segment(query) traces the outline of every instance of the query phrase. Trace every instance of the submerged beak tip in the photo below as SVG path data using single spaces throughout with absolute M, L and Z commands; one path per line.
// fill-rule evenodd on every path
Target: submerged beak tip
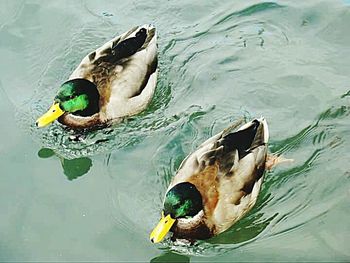
M 40 117 L 37 121 L 36 119 L 35 125 L 36 127 L 41 128 L 46 126 L 49 124 L 42 123 L 44 122 L 40 120 Z
M 44 126 L 38 119 L 35 123 L 35 126 L 39 128 L 43 127 Z
M 150 241 L 153 243 L 158 243 L 162 241 L 170 230 L 176 220 L 170 217 L 172 216 L 168 215 L 165 218 L 163 214 L 162 217 L 160 221 L 153 231 L 152 232 L 150 236 Z

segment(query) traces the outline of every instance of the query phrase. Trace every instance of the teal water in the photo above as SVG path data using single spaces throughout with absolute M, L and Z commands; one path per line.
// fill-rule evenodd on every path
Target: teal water
M 0 0 L 0 109 L 3 117 L 0 132 L 0 209 L 0 261 L 140 261 L 153 262 L 174 261 L 187 262 L 210 261 L 350 261 L 350 223 L 349 219 L 350 175 L 349 155 L 350 137 L 350 1 L 279 1 L 273 2 L 251 1 L 83 1 L 12 1 Z M 165 190 L 182 159 L 203 141 L 241 117 L 249 118 L 262 115 L 268 119 L 270 131 L 270 151 L 294 159 L 294 163 L 281 165 L 267 174 L 257 204 L 249 214 L 228 231 L 210 240 L 199 242 L 192 246 L 169 243 L 154 245 L 148 241 L 149 233 L 157 222 Z M 34 121 L 50 104 L 58 87 L 70 74 L 86 53 L 133 26 L 151 22 L 157 26 L 158 34 L 160 75 L 154 100 L 145 112 L 114 128 L 108 128 L 82 136 L 79 141 L 71 140 L 75 133 L 63 129 L 57 124 L 42 130 L 35 128 Z

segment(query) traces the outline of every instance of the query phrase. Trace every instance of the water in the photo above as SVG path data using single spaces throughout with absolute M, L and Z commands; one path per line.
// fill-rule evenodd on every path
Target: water
M 178 261 L 182 262 L 211 261 L 350 261 L 350 224 L 348 219 L 350 190 L 349 142 L 350 88 L 350 1 L 283 1 L 271 2 L 249 1 L 199 1 L 190 3 L 186 1 L 11 1 L 1 0 L 0 5 L 0 107 L 2 115 L 0 154 L 1 178 L 0 261 Z M 191 246 L 169 243 L 154 245 L 148 241 L 149 233 L 157 222 L 164 192 L 182 159 L 205 139 L 242 117 L 249 118 L 264 115 L 269 123 L 271 140 L 270 151 L 294 159 L 294 163 L 281 165 L 267 174 L 257 204 L 249 214 L 224 234 Z M 71 140 L 73 132 L 54 125 L 47 129 L 39 130 L 34 127 L 34 120 L 49 106 L 60 83 L 64 81 L 86 53 L 133 26 L 151 22 L 156 25 L 158 32 L 160 75 L 154 100 L 145 112 L 116 127 L 86 134 L 79 141 Z

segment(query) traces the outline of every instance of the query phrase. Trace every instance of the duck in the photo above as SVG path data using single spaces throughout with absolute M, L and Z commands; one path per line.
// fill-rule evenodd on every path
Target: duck
M 269 134 L 266 118 L 261 117 L 245 123 L 241 120 L 205 141 L 192 153 L 182 161 L 165 194 L 160 221 L 150 234 L 150 240 L 154 243 L 159 243 L 165 238 L 168 232 L 172 232 L 172 240 L 204 240 L 224 232 L 245 215 L 256 203 L 261 187 L 266 169 Z M 275 160 L 269 163 L 275 163 Z
M 145 110 L 153 97 L 155 91 L 157 80 L 157 45 L 156 41 L 157 37 L 155 26 L 147 25 L 137 26 L 122 34 L 112 39 L 100 47 L 86 55 L 78 66 L 72 73 L 66 82 L 61 85 L 55 98 L 53 104 L 47 112 L 37 119 L 36 124 L 37 127 L 44 127 L 50 124 L 56 120 L 60 123 L 73 129 L 84 129 L 103 126 L 123 121 L 127 117 L 137 114 Z

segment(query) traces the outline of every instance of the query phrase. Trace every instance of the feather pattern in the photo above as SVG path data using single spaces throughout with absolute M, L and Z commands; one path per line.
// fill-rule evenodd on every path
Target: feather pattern
M 182 163 L 176 175 L 168 188 L 168 191 L 177 184 L 184 182 L 189 182 L 196 186 L 202 197 L 204 207 L 194 218 L 179 218 L 172 230 L 175 238 L 201 239 L 210 237 L 226 230 L 247 213 L 254 205 L 257 199 L 263 179 L 263 174 L 265 170 L 265 165 L 267 153 L 268 133 L 268 128 L 265 118 L 259 118 L 247 123 L 241 127 L 237 129 L 239 123 L 228 128 L 204 142 L 198 149 L 187 157 Z
M 87 128 L 93 125 L 102 125 L 114 122 L 120 122 L 126 117 L 136 114 L 144 110 L 152 99 L 155 90 L 157 77 L 157 60 L 156 29 L 151 25 L 142 25 L 144 26 L 135 27 L 123 34 L 114 38 L 86 56 L 74 71 L 69 78 L 70 80 L 80 78 L 86 79 L 95 84 L 100 95 L 99 103 L 100 111 L 92 116 L 83 117 L 67 113 L 58 120 L 62 123 L 73 128 Z

